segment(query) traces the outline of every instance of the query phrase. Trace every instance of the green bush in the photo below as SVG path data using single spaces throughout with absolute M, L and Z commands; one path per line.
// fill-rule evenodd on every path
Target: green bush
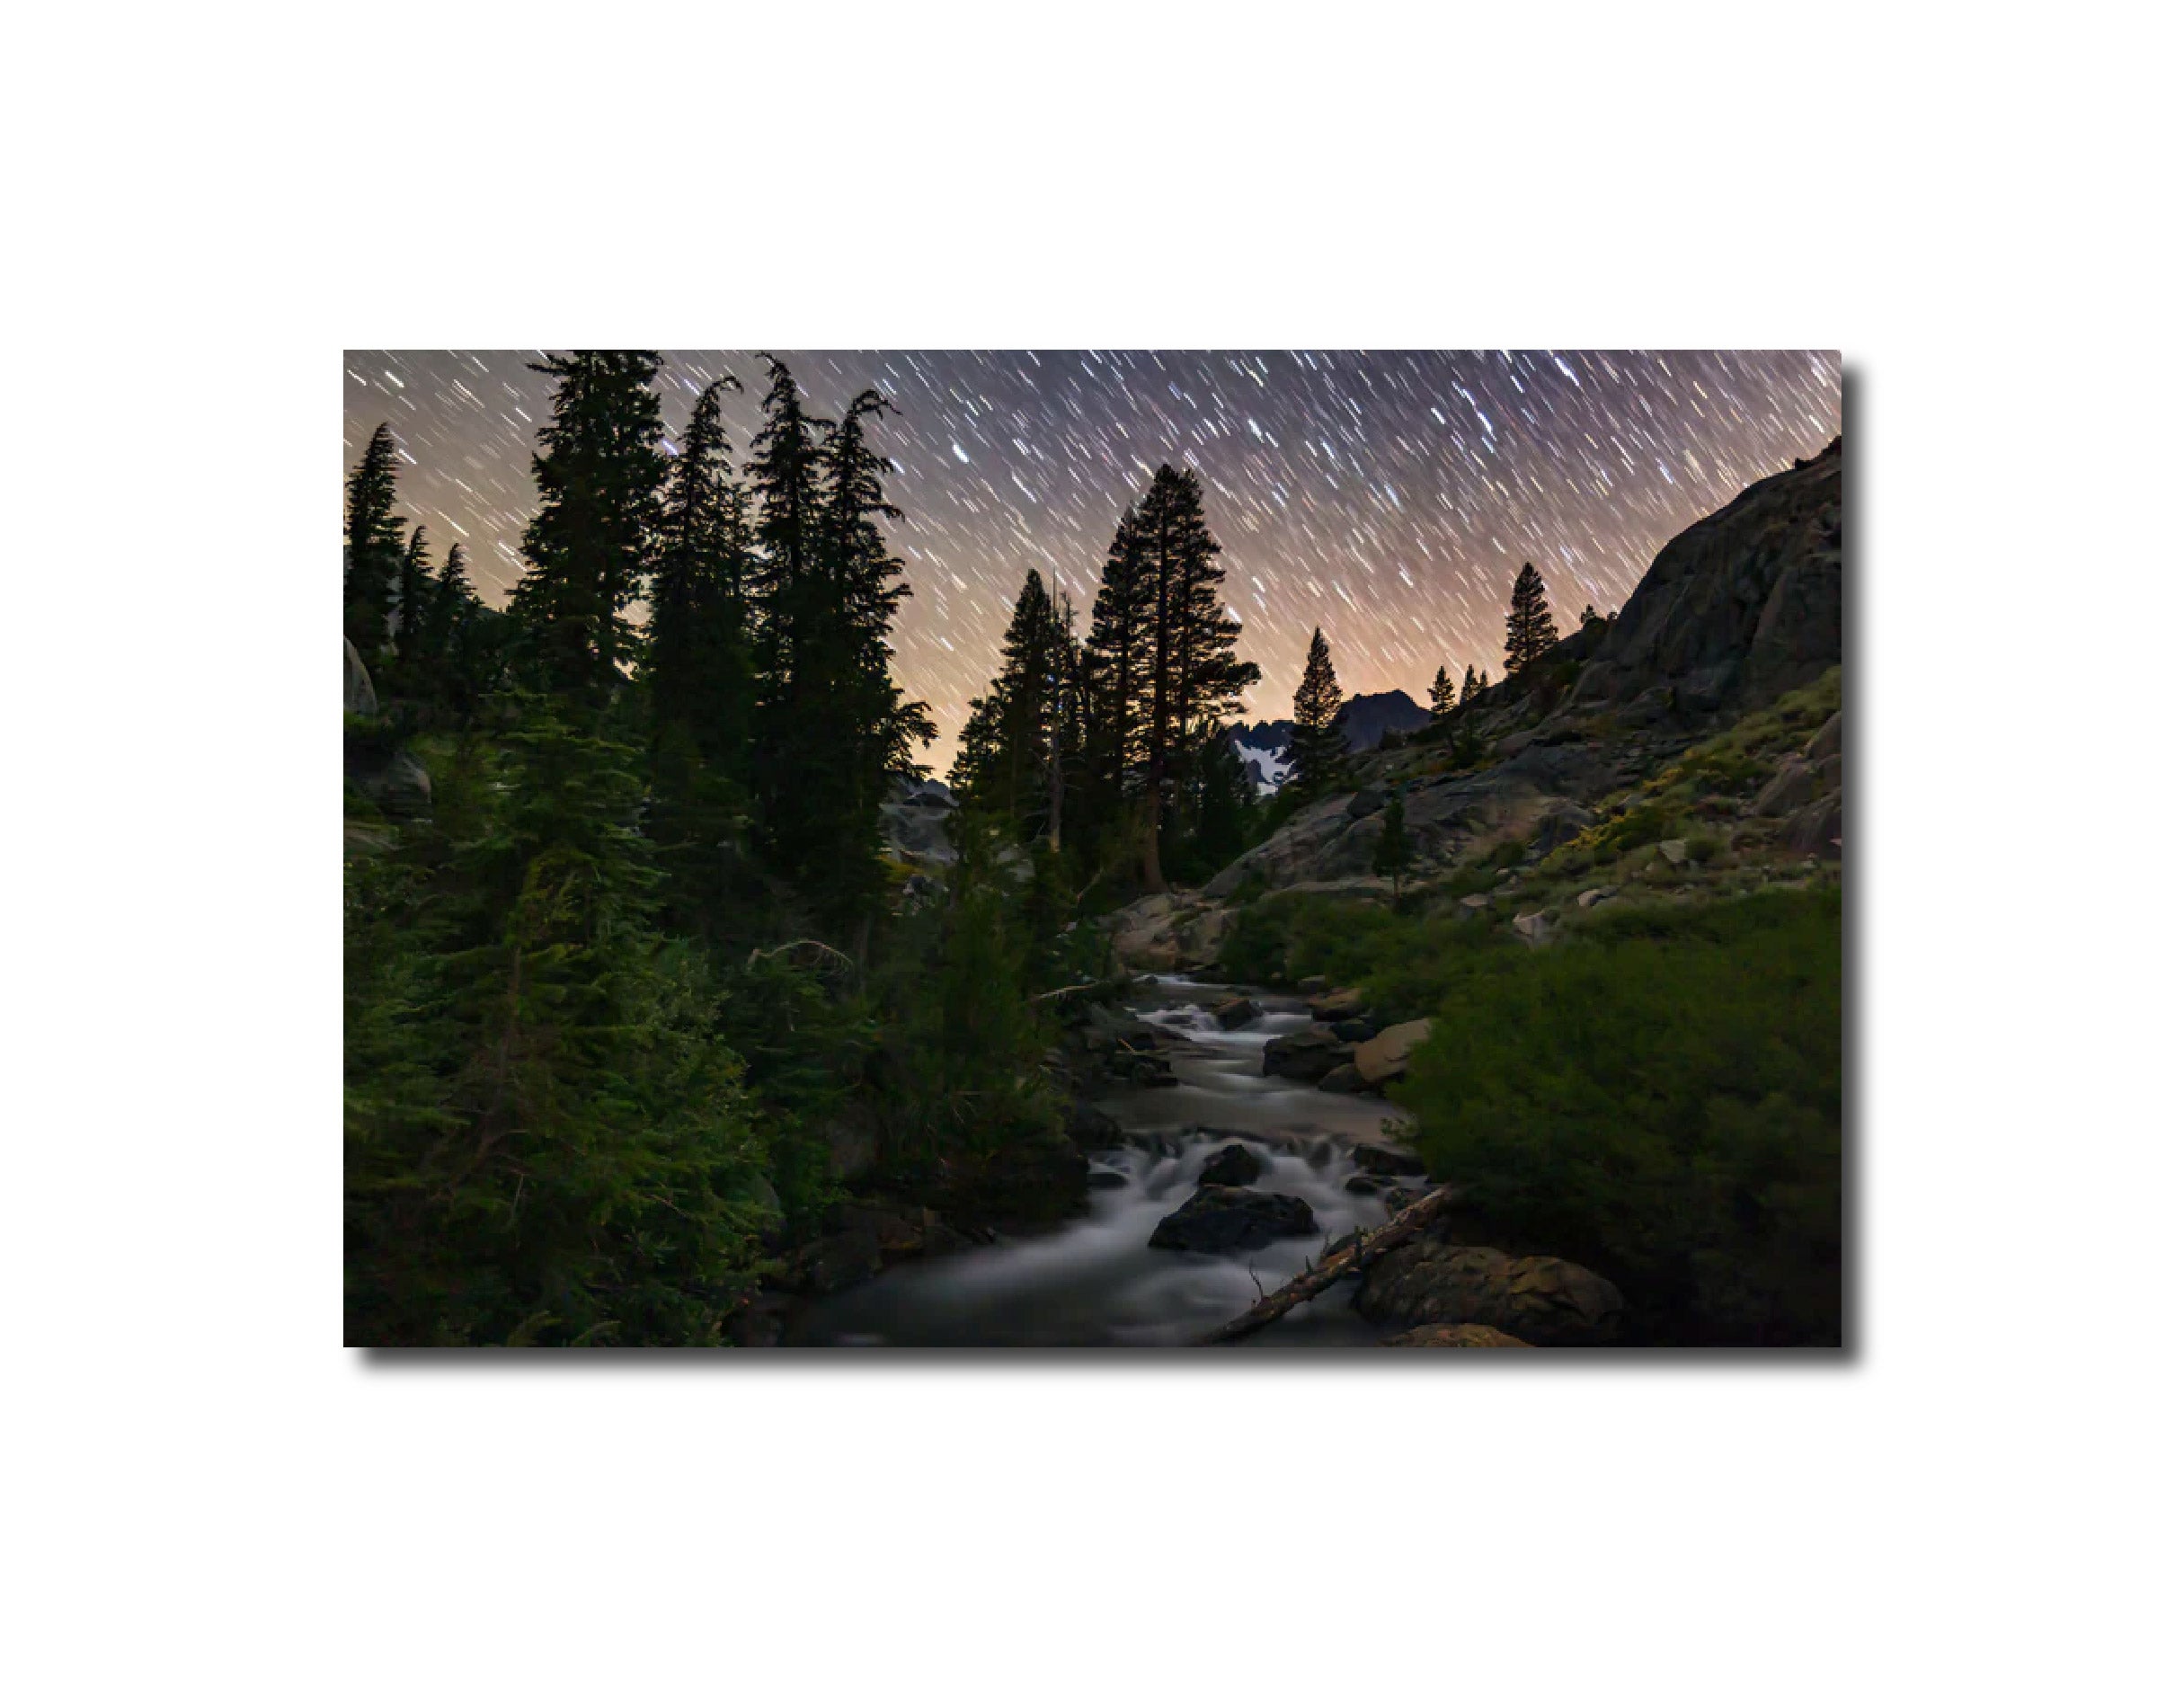
M 1438 1177 L 1463 1184 L 1478 1228 L 1507 1251 L 1559 1254 L 1613 1278 L 1631 1304 L 1635 1341 L 1671 1343 L 1829 1344 L 1841 1340 L 1841 905 L 1839 891 L 1798 891 L 1706 905 L 1607 911 L 1549 950 L 1475 949 L 1449 957 L 1435 1031 L 1395 1095 L 1419 1115 L 1418 1143 Z
M 1225 940 L 1219 964 L 1224 977 L 1241 983 L 1281 985 L 1314 973 L 1361 989 L 1384 1020 L 1421 1017 L 1439 1005 L 1459 960 L 1475 953 L 1519 947 L 1505 929 L 1466 916 L 1447 898 L 1406 902 L 1399 911 L 1381 902 L 1276 893 L 1242 911 Z

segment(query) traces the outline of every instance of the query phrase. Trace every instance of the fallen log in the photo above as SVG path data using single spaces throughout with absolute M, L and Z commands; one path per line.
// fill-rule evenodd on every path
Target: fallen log
M 1230 1344 L 1266 1326 L 1352 1273 L 1360 1272 L 1452 1210 L 1461 1194 L 1456 1186 L 1442 1186 L 1396 1214 L 1381 1227 L 1327 1256 L 1214 1331 L 1196 1340 L 1196 1346 Z

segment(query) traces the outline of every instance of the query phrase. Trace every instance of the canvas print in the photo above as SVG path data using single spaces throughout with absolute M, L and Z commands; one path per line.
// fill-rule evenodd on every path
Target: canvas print
M 1134 1348 L 1501 1350 L 1833 1346 L 1842 1343 L 1843 389 L 1832 351 L 354 351 L 343 355 L 344 1336 L 368 1347 Z

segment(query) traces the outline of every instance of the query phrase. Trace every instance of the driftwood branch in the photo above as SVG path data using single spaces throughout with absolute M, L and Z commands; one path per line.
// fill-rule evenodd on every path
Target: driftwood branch
M 1444 1185 L 1402 1210 L 1380 1228 L 1322 1259 L 1238 1316 L 1196 1341 L 1201 1346 L 1230 1344 L 1268 1325 L 1352 1273 L 1361 1271 L 1452 1210 L 1461 1194 L 1456 1186 Z
M 1105 981 L 1092 981 L 1087 982 L 1069 985 L 1038 994 L 1029 999 L 1034 1003 L 1101 989 L 1105 987 Z

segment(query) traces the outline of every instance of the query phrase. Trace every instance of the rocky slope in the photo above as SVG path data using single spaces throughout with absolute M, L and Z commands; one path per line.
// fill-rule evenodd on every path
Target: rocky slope
M 1666 544 L 1618 617 L 1571 633 L 1526 680 L 1493 686 L 1464 711 L 1448 737 L 1418 733 L 1407 744 L 1357 756 L 1354 790 L 1313 802 L 1199 890 L 1150 896 L 1108 919 L 1122 964 L 1142 971 L 1186 969 L 1214 958 L 1238 902 L 1271 890 L 1385 896 L 1391 887 L 1370 871 L 1390 792 L 1401 784 L 1417 881 L 1500 856 L 1521 869 L 1567 850 L 1549 872 L 1572 872 L 1571 858 L 1607 865 L 1682 831 L 1720 834 L 1727 848 L 1762 856 L 1840 857 L 1843 785 L 1840 680 L 1842 652 L 1842 456 L 1840 440 L 1812 458 L 1757 484 Z M 1710 875 L 1739 869 L 1734 852 Z

